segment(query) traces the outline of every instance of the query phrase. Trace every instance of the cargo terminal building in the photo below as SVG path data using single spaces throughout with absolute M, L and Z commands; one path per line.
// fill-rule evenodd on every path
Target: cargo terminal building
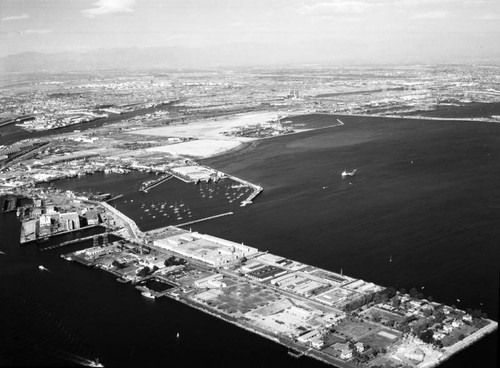
M 240 261 L 245 257 L 259 253 L 258 249 L 208 235 L 202 234 L 195 232 L 188 232 L 176 235 L 162 239 L 154 240 L 153 245 L 159 249 L 168 251 L 183 258 L 194 260 L 204 263 L 211 267 L 216 267 L 227 266 Z

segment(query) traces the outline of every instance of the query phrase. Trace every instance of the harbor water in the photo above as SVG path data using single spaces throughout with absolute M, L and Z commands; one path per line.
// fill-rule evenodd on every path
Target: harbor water
M 498 125 L 488 123 L 452 122 L 341 117 L 344 125 L 261 141 L 253 150 L 217 157 L 203 163 L 261 186 L 265 189 L 250 206 L 240 207 L 242 189 L 225 180 L 211 184 L 186 184 L 174 178 L 145 193 L 137 191 L 141 183 L 152 178 L 149 173 L 99 174 L 60 181 L 52 184 L 63 189 L 99 191 L 125 195 L 110 203 L 137 222 L 142 231 L 185 221 L 186 210 L 178 221 L 180 208 L 189 208 L 192 220 L 231 211 L 236 214 L 191 225 L 194 230 L 240 242 L 309 264 L 387 286 L 409 289 L 413 287 L 436 301 L 463 308 L 481 308 L 490 318 L 498 320 L 500 213 L 500 138 Z M 117 283 L 112 275 L 60 259 L 59 254 L 90 246 L 92 241 L 43 252 L 34 244 L 19 246 L 19 226 L 14 213 L 0 215 L 0 251 L 0 273 L 1 317 L 0 365 L 81 365 L 87 359 L 99 358 L 105 366 L 168 365 L 181 366 L 320 367 L 325 365 L 308 358 L 295 359 L 287 355 L 286 348 L 172 300 L 164 298 L 154 301 L 144 297 L 130 285 Z M 445 367 L 497 367 L 497 334 L 495 332 L 441 365 Z M 292 119 L 297 124 L 330 125 L 332 117 L 318 115 L 313 117 Z M 357 176 L 342 179 L 341 171 L 355 169 Z M 43 265 L 50 271 L 40 271 L 37 265 Z

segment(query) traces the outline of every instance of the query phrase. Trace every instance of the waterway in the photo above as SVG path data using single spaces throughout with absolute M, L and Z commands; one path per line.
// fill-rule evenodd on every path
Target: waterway
M 105 125 L 114 123 L 137 116 L 153 113 L 158 110 L 167 110 L 174 114 L 180 107 L 173 105 L 162 105 L 162 106 L 146 108 L 120 114 L 113 114 L 105 118 L 100 118 L 90 121 L 60 128 L 36 132 L 30 132 L 18 127 L 14 124 L 11 124 L 0 127 L 0 145 L 7 145 L 21 140 L 47 137 L 53 135 L 66 133 L 76 131 L 74 130 L 84 131 L 89 129 L 98 128 Z
M 140 182 L 151 178 L 149 174 L 134 173 L 118 176 L 89 176 L 58 182 L 56 186 L 126 194 L 112 204 L 137 221 L 142 230 L 168 225 L 169 221 L 144 215 L 143 202 L 149 206 L 163 202 L 183 202 L 197 218 L 234 210 L 235 215 L 192 225 L 195 230 L 247 244 L 326 269 L 338 271 L 383 285 L 409 289 L 415 287 L 434 300 L 463 308 L 482 308 L 491 318 L 498 320 L 499 261 L 500 173 L 500 125 L 483 123 L 352 118 L 340 118 L 346 125 L 266 140 L 244 154 L 235 153 L 205 161 L 215 168 L 263 186 L 265 191 L 247 208 L 229 202 L 223 189 L 210 198 L 202 197 L 199 186 L 170 180 L 145 194 L 137 192 Z M 118 284 L 110 274 L 64 261 L 57 255 L 88 245 L 82 244 L 39 253 L 35 246 L 18 247 L 19 226 L 13 213 L 0 215 L 0 249 L 7 255 L 0 255 L 0 295 L 8 296 L 1 305 L 1 317 L 4 328 L 0 343 L 0 365 L 69 365 L 78 362 L 77 356 L 88 358 L 99 357 L 105 365 L 118 366 L 172 364 L 177 366 L 318 367 L 325 365 L 308 358 L 296 360 L 288 356 L 285 348 L 171 300 L 149 300 L 129 285 Z M 494 333 L 445 363 L 442 367 L 496 367 L 498 334 Z M 294 122 L 328 126 L 332 117 L 317 115 L 309 118 L 296 118 Z M 355 177 L 343 180 L 339 174 L 345 169 L 359 169 Z M 46 266 L 51 272 L 38 271 L 38 264 Z

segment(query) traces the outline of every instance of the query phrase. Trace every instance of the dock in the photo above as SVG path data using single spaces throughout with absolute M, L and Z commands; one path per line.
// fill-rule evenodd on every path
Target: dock
M 141 187 L 140 191 L 147 193 L 150 189 L 152 189 L 157 186 L 169 180 L 174 177 L 174 176 L 170 174 L 168 175 L 160 178 L 148 184 L 143 187 Z
M 103 237 L 105 243 L 107 240 L 108 232 L 104 232 L 106 233 L 97 234 L 85 237 L 83 237 L 63 242 L 52 246 L 41 248 L 40 251 L 45 251 L 54 249 L 81 242 L 92 239 L 94 240 L 94 243 L 96 243 L 100 237 Z
M 26 239 L 25 237 L 21 236 L 20 243 L 22 245 L 29 243 L 47 241 L 57 236 L 68 234 L 85 230 L 93 228 L 100 226 L 101 225 L 95 224 L 97 225 L 91 225 L 70 230 L 57 232 L 45 235 L 46 236 L 38 236 L 35 238 Z
M 245 206 L 254 202 L 251 202 L 263 191 L 263 187 L 254 184 L 244 180 L 231 175 L 226 175 L 226 177 L 240 183 L 241 184 L 247 187 L 249 187 L 254 190 L 253 191 L 248 198 L 244 200 L 241 202 L 241 206 Z

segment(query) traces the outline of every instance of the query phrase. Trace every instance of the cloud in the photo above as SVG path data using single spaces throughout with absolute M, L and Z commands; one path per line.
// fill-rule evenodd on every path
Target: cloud
M 12 21 L 27 19 L 29 18 L 29 15 L 24 13 L 25 14 L 20 15 L 8 16 L 1 19 L 3 22 Z
M 429 12 L 426 12 L 417 14 L 412 17 L 412 19 L 441 19 L 446 18 L 450 16 L 450 13 L 446 11 L 433 11 Z
M 37 35 L 53 33 L 53 30 L 49 29 L 28 29 L 21 32 L 24 35 L 37 34 Z
M 81 12 L 86 16 L 92 18 L 97 16 L 102 15 L 113 13 L 131 13 L 134 11 L 133 7 L 135 4 L 135 0 L 99 0 L 93 4 L 95 6 L 92 8 L 86 9 Z
M 483 20 L 500 20 L 500 13 L 496 14 L 488 14 L 480 16 L 476 19 Z

